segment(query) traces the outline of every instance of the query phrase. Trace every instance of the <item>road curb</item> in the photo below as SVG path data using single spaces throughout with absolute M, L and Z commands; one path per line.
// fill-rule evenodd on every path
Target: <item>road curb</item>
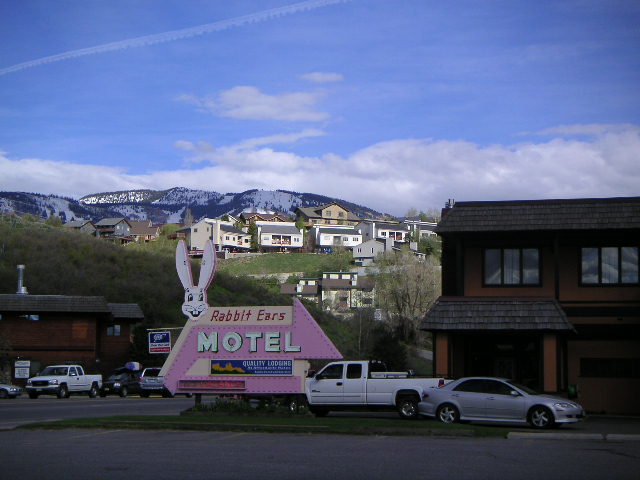
M 629 441 L 640 442 L 640 434 L 614 434 L 592 433 L 568 433 L 546 432 L 531 433 L 523 432 L 510 432 L 506 435 L 508 439 L 548 440 L 574 440 L 607 441 L 618 441 L 622 442 Z

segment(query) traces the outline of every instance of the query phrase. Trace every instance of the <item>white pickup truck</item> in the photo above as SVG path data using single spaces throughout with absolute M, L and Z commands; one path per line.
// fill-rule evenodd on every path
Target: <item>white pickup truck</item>
M 421 399 L 424 390 L 444 385 L 445 379 L 416 377 L 409 372 L 387 372 L 385 366 L 380 362 L 358 361 L 331 362 L 317 373 L 310 372 L 310 376 L 306 379 L 305 394 L 311 412 L 318 416 L 323 416 L 332 410 L 364 409 L 396 409 L 401 417 L 409 419 L 418 417 L 418 403 Z
M 66 398 L 73 393 L 86 393 L 91 398 L 95 398 L 98 394 L 102 385 L 102 375 L 87 375 L 81 366 L 77 365 L 55 365 L 48 366 L 37 376 L 28 379 L 26 388 L 29 398 L 36 399 L 40 394 L 56 395 L 60 398 Z

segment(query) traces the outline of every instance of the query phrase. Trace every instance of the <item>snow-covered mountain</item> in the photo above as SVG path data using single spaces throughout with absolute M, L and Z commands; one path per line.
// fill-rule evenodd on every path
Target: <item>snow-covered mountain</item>
M 54 215 L 62 218 L 63 222 L 82 219 L 97 220 L 108 217 L 125 217 L 131 220 L 150 220 L 157 224 L 166 223 L 178 223 L 182 221 L 188 208 L 195 221 L 205 217 L 214 218 L 226 214 L 237 215 L 244 211 L 266 212 L 278 212 L 293 216 L 296 209 L 300 206 L 315 206 L 336 201 L 362 218 L 381 217 L 381 213 L 363 206 L 342 200 L 311 193 L 302 193 L 280 190 L 271 191 L 251 190 L 245 192 L 221 194 L 217 192 L 198 190 L 177 187 L 165 191 L 139 190 L 99 193 L 85 196 L 78 200 L 48 195 L 18 192 L 0 192 L 0 213 L 14 212 L 21 215 L 27 213 L 44 218 Z

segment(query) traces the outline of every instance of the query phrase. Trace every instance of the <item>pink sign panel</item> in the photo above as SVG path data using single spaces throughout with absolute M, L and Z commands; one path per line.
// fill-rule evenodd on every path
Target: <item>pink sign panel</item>
M 213 245 L 208 242 L 203 259 L 209 266 L 200 270 L 210 278 L 200 278 L 198 286 L 193 284 L 189 261 L 181 251 L 185 244 L 178 246 L 176 259 L 179 275 L 185 288 L 185 302 L 182 310 L 189 318 L 184 327 L 160 373 L 164 378 L 165 386 L 173 393 L 254 393 L 265 394 L 288 393 L 302 393 L 309 359 L 339 359 L 343 357 L 299 300 L 294 298 L 293 306 L 256 306 L 218 307 L 206 305 L 206 294 L 198 289 L 206 290 L 215 273 L 215 256 L 213 252 Z

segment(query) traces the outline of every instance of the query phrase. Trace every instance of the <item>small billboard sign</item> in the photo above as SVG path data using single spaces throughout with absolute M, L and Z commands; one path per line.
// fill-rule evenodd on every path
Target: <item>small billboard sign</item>
M 171 352 L 171 337 L 169 331 L 157 331 L 155 332 L 149 332 L 149 353 L 167 353 Z
M 30 375 L 30 360 L 17 360 L 14 365 L 15 371 L 14 377 L 17 379 L 28 379 Z

